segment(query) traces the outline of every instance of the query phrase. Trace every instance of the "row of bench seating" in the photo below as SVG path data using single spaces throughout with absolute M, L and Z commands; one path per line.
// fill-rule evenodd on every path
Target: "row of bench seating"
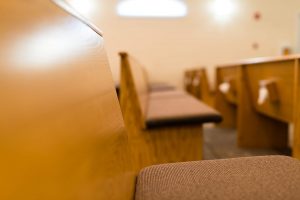
M 193 69 L 185 71 L 184 82 L 184 86 L 186 91 L 198 99 L 204 102 L 208 105 L 214 107 L 214 97 L 215 93 L 210 86 L 209 83 L 206 70 L 205 68 L 196 68 L 198 69 Z
M 11 0 L 9 1 L 0 1 L 1 46 L 0 93 L 1 100 L 0 107 L 0 153 L 1 157 L 0 174 L 0 199 L 7 200 L 27 199 L 60 200 L 74 199 L 87 200 L 106 199 L 110 200 L 193 199 L 219 200 L 223 199 L 274 199 L 298 199 L 300 188 L 300 162 L 291 158 L 278 156 L 209 161 L 200 161 L 152 166 L 141 171 L 134 169 L 136 159 L 132 157 L 130 138 L 135 133 L 125 129 L 122 115 L 104 47 L 101 32 L 94 26 L 76 14 L 75 10 L 62 0 L 49 1 L 31 0 Z M 139 147 L 134 151 L 143 151 L 143 146 Z M 141 123 L 136 125 L 146 128 L 145 123 Z M 47 49 L 51 40 L 51 51 Z M 177 149 L 165 149 L 169 152 Z M 146 103 L 143 108 L 148 111 Z M 202 125 L 196 125 L 197 130 Z M 61 52 L 69 48 L 70 51 Z M 143 157 L 148 154 L 139 154 Z M 123 55 L 125 61 L 127 56 Z
M 203 67 L 185 71 L 184 78 L 184 87 L 187 92 L 196 97 L 200 100 L 215 108 L 222 113 L 223 117 L 223 121 L 218 125 L 226 128 L 236 128 L 236 121 L 237 112 L 236 114 L 237 100 L 237 87 L 236 83 L 237 75 L 237 66 L 221 66 L 216 68 L 216 82 L 217 90 L 213 89 L 209 86 L 209 82 L 207 76 L 206 69 Z
M 296 56 L 276 57 L 250 59 L 235 63 L 218 66 L 216 69 L 216 83 L 215 108 L 223 115 L 224 119 L 220 126 L 231 128 L 237 128 L 238 132 L 238 137 L 237 144 L 241 147 L 253 147 L 258 148 L 262 147 L 285 148 L 288 146 L 289 123 L 295 126 L 292 148 L 294 157 L 300 158 L 299 151 L 299 136 L 298 114 L 299 90 L 298 77 L 299 63 L 300 55 L 294 55 Z
M 288 124 L 293 122 L 297 127 L 297 114 L 294 113 L 297 103 L 297 93 L 296 88 L 298 88 L 296 81 L 296 75 L 298 59 L 298 56 L 292 56 L 288 57 L 283 57 L 265 58 L 245 60 L 237 66 L 238 74 L 237 82 L 238 84 L 238 112 L 237 110 L 238 143 L 240 146 L 251 147 L 272 147 L 283 148 L 288 146 Z M 299 157 L 297 141 L 297 130 L 295 130 L 295 140 L 293 146 L 293 154 L 295 157 Z
M 127 53 L 120 53 L 121 61 L 121 81 L 120 86 L 121 90 L 120 97 L 120 101 L 126 126 L 129 131 L 129 142 L 132 149 L 132 158 L 136 159 L 137 169 L 139 169 L 154 164 L 184 161 L 198 160 L 202 160 L 202 149 L 203 137 L 202 124 L 209 122 L 221 122 L 221 117 L 219 113 L 203 103 L 199 102 L 194 98 L 183 91 L 167 87 L 161 85 L 155 89 L 151 89 L 145 69 L 138 61 Z

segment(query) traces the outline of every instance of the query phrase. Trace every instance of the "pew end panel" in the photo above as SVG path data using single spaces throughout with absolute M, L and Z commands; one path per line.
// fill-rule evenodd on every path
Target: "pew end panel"
M 192 88 L 193 78 L 193 71 L 189 70 L 187 71 L 185 71 L 184 76 L 184 84 L 185 92 L 186 90 L 189 94 L 193 94 Z
M 0 172 L 0 199 L 41 199 L 46 200 L 87 199 L 91 200 L 102 199 L 128 200 L 133 198 L 135 179 L 136 174 L 132 168 L 127 145 L 127 139 L 105 51 L 103 47 L 103 39 L 89 23 L 69 14 L 50 1 L 31 0 L 27 1 L 18 0 L 0 1 L 1 23 L 0 36 L 0 50 L 1 54 L 0 65 L 0 95 L 1 99 L 0 110 L 0 155 L 1 159 Z M 59 5 L 63 5 L 72 10 L 64 1 L 56 1 Z
M 210 106 L 214 106 L 214 92 L 210 87 L 208 79 L 206 69 L 203 67 L 201 67 L 190 71 L 191 74 L 192 72 L 192 79 L 191 94 L 205 103 Z
M 221 66 L 216 68 L 216 87 L 215 108 L 221 113 L 223 117 L 223 121 L 218 125 L 225 128 L 236 128 L 237 126 L 237 120 L 238 98 L 238 71 L 239 65 L 234 65 L 232 66 Z
M 285 60 L 287 61 L 260 63 L 245 66 L 245 77 L 248 82 L 252 100 L 256 111 L 275 119 L 288 123 L 292 123 L 294 114 L 293 111 L 294 107 L 295 75 L 295 60 Z
M 131 155 L 134 163 L 134 167 L 137 172 L 145 167 L 153 165 L 167 163 L 182 162 L 198 160 L 201 160 L 203 151 L 202 149 L 203 137 L 203 132 L 202 125 L 189 125 L 191 126 L 179 127 L 173 126 L 148 129 L 140 130 L 140 127 L 135 127 L 127 126 L 134 134 L 139 136 L 135 137 L 133 136 L 129 138 L 129 142 L 131 150 Z
M 240 83 L 239 92 L 238 127 L 238 145 L 242 147 L 273 148 L 286 148 L 288 144 L 288 124 L 293 117 L 292 107 L 294 103 L 293 91 L 288 91 L 290 87 L 292 90 L 294 81 L 293 82 L 294 75 L 293 75 L 295 68 L 293 61 L 289 61 L 285 62 L 280 62 L 250 63 L 242 66 L 239 71 L 239 81 Z M 268 100 L 261 105 L 260 103 L 259 94 L 262 87 L 267 87 L 272 90 L 278 90 L 271 95 L 276 96 L 276 101 L 271 101 L 270 96 Z M 280 95 L 278 96 L 278 91 Z
M 294 133 L 293 152 L 293 157 L 300 159 L 300 102 L 299 104 L 300 100 L 300 58 L 297 58 L 295 62 L 296 67 L 295 70 L 295 97 L 294 102 L 295 106 L 294 111 Z
M 138 94 L 137 83 L 134 78 L 134 74 L 132 71 L 142 66 L 136 66 L 136 62 L 131 62 L 132 58 L 126 53 L 120 53 L 121 59 L 121 106 L 126 127 L 129 132 L 128 133 L 129 143 L 131 151 L 131 155 L 133 160 L 134 168 L 137 171 L 147 166 L 155 164 L 180 161 L 198 160 L 201 159 L 202 152 L 201 148 L 202 140 L 202 126 L 193 126 L 188 129 L 187 128 L 179 130 L 178 127 L 166 127 L 149 130 L 146 126 L 146 112 L 142 112 L 139 106 Z M 159 94 L 159 98 L 168 98 L 166 97 L 161 97 L 160 92 L 153 92 L 153 99 Z M 141 76 L 141 69 L 135 72 L 135 76 Z M 186 148 L 192 149 L 192 152 L 185 154 Z M 197 149 L 189 147 L 197 147 Z M 189 132 L 195 133 L 193 135 Z

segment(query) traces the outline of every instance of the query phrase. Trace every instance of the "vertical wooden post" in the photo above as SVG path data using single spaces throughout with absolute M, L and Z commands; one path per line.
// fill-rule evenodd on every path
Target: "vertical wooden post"
M 294 113 L 294 127 L 295 125 L 294 134 L 293 153 L 293 157 L 300 159 L 300 101 L 300 76 L 299 63 L 299 59 L 296 59 L 295 64 L 295 91 L 294 108 L 295 106 Z

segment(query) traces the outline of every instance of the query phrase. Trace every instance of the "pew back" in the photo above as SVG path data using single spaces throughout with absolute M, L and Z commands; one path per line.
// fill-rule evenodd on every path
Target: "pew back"
M 262 58 L 251 59 L 244 61 L 240 71 L 239 106 L 238 114 L 239 118 L 238 123 L 239 143 L 241 146 L 272 147 L 282 148 L 287 146 L 288 134 L 288 127 L 289 123 L 295 124 L 293 154 L 294 156 L 299 158 L 299 117 L 297 116 L 299 108 L 299 55 L 293 55 L 293 56 Z M 248 124 L 250 120 L 252 124 Z
M 252 104 L 256 111 L 268 116 L 279 120 L 285 122 L 293 122 L 294 111 L 295 89 L 295 77 L 296 64 L 297 60 L 288 58 L 284 60 L 261 61 L 257 63 L 251 63 L 243 65 L 242 70 L 242 74 L 243 78 L 247 83 L 250 95 L 252 100 Z
M 295 124 L 294 135 L 293 155 L 299 158 L 299 121 L 297 115 L 299 108 L 299 55 L 292 56 L 259 58 L 244 60 L 239 72 L 239 89 L 238 130 L 238 142 L 240 146 L 247 147 L 267 147 L 286 148 L 288 143 L 288 127 L 289 123 Z
M 117 98 L 114 90 L 114 86 L 103 45 L 103 38 L 84 22 L 64 11 L 51 1 L 33 0 L 26 1 L 20 0 L 0 1 L 0 44 L 0 78 L 0 155 L 1 159 L 0 172 L 0 199 L 41 199 L 45 200 L 88 199 L 132 199 L 135 180 L 128 155 L 127 139 Z M 64 5 L 65 9 L 72 10 L 69 6 L 62 1 L 56 1 L 59 5 Z
M 217 80 L 216 78 L 218 90 L 221 92 L 219 95 L 223 95 L 225 98 L 225 100 L 229 103 L 236 105 L 237 105 L 237 85 L 238 69 L 240 65 L 235 65 L 231 66 L 227 66 L 219 67 L 217 69 Z M 227 88 L 229 89 L 224 91 L 222 88 L 222 83 L 223 85 L 228 84 L 229 88 Z
M 193 75 L 193 71 L 189 70 L 187 71 L 185 71 L 184 76 L 184 87 L 187 92 L 191 94 L 192 94 L 192 89 Z
M 136 112 L 139 116 L 140 120 L 140 124 L 143 128 L 145 126 L 144 123 L 146 117 L 148 104 L 149 84 L 148 78 L 143 66 L 133 57 L 128 55 L 125 51 L 120 53 L 121 59 L 121 66 L 122 76 L 128 77 L 130 78 L 124 78 L 120 81 L 130 81 L 127 83 L 130 87 L 130 90 L 134 92 L 133 93 L 129 95 L 132 95 L 135 102 L 139 106 L 136 106 Z M 127 88 L 123 88 L 120 90 L 127 90 Z
M 190 78 L 190 81 L 191 83 L 189 87 L 187 83 L 186 85 L 186 90 L 192 94 L 192 95 L 201 100 L 207 104 L 211 106 L 214 106 L 214 93 L 210 87 L 206 69 L 199 67 L 201 68 L 186 71 L 185 74 L 185 79 L 187 82 L 188 83 Z
M 240 66 L 239 64 L 233 64 L 229 65 L 219 66 L 216 69 L 216 88 L 215 103 L 215 107 L 224 117 L 224 119 L 220 125 L 220 126 L 228 128 L 236 128 L 237 124 L 237 116 L 238 88 L 238 70 Z

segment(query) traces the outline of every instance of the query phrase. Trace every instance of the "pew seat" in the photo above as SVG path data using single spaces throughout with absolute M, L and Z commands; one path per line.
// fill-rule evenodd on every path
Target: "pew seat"
M 218 112 L 208 106 L 207 105 L 188 95 L 183 92 L 178 91 L 177 93 L 175 92 L 166 94 L 162 94 L 159 96 L 150 97 L 149 102 L 148 110 L 146 118 L 146 127 L 150 128 L 162 126 L 167 126 L 189 124 L 193 124 L 211 122 L 219 123 L 222 119 Z
M 149 78 L 143 65 L 134 58 L 125 52 L 120 53 L 121 61 L 121 106 L 125 124 L 128 130 L 128 137 L 132 154 L 136 169 L 139 170 L 150 165 L 174 162 L 181 162 L 198 160 L 202 159 L 203 128 L 202 130 L 203 123 L 210 122 L 217 122 L 221 121 L 221 115 L 216 111 L 204 104 L 185 92 L 177 89 L 157 90 L 155 91 L 151 90 Z
M 158 82 L 154 83 L 150 83 L 149 89 L 151 92 L 162 91 L 170 91 L 175 90 L 175 87 L 167 83 L 161 82 Z
M 176 98 L 184 96 L 186 96 L 186 93 L 184 91 L 180 90 L 172 90 L 168 91 L 158 91 L 149 93 L 149 99 L 154 99 L 171 98 Z
M 148 167 L 144 169 L 139 173 L 137 181 L 135 199 L 138 200 L 179 200 L 183 199 L 190 200 L 240 200 L 238 199 L 249 200 L 257 199 L 264 200 L 280 200 L 285 199 L 294 200 L 299 199 L 300 195 L 299 187 L 300 183 L 300 164 L 298 160 L 289 157 L 281 156 L 263 156 L 261 157 L 254 157 L 204 161 L 200 161 L 170 164 L 166 164 Z

